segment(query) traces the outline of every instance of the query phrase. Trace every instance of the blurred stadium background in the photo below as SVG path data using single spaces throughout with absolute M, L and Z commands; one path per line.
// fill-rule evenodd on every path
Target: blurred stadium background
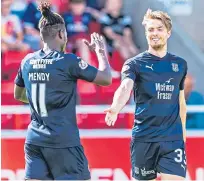
M 120 70 L 126 57 L 132 56 L 133 52 L 141 52 L 147 49 L 147 46 L 144 33 L 144 29 L 141 24 L 143 16 L 148 8 L 167 11 L 171 15 L 173 22 L 173 30 L 172 35 L 169 41 L 168 50 L 184 58 L 188 63 L 188 69 L 189 73 L 185 83 L 185 91 L 188 108 L 187 121 L 187 159 L 188 165 L 187 180 L 204 180 L 204 71 L 204 35 L 203 31 L 204 25 L 204 0 L 123 0 L 121 8 L 120 5 L 120 0 L 87 0 L 86 5 L 78 0 L 81 5 L 73 6 L 71 0 L 52 0 L 53 9 L 63 15 L 67 24 L 69 42 L 67 48 L 67 52 L 73 52 L 81 56 L 91 64 L 97 67 L 97 62 L 95 54 L 88 52 L 80 42 L 81 38 L 86 38 L 90 33 L 95 31 L 101 33 L 107 38 L 109 54 L 109 58 L 114 78 L 111 86 L 105 88 L 81 81 L 78 82 L 78 94 L 77 117 L 83 144 L 89 161 L 92 178 L 94 180 L 106 179 L 107 180 L 131 180 L 130 174 L 129 147 L 133 117 L 134 106 L 132 98 L 119 116 L 116 126 L 112 128 L 107 127 L 104 122 L 104 110 L 111 103 L 114 92 L 120 83 Z M 32 52 L 41 47 L 41 42 L 37 25 L 40 15 L 36 7 L 38 1 L 30 0 L 1 0 L 1 7 L 2 12 L 1 21 L 1 78 L 1 143 L 1 180 L 19 180 L 23 179 L 24 173 L 24 160 L 23 145 L 27 127 L 30 121 L 29 111 L 29 107 L 14 100 L 13 95 L 14 79 L 20 63 L 22 59 L 28 52 Z M 117 36 L 111 44 L 106 33 L 107 29 L 111 29 L 115 33 L 122 32 L 124 27 L 128 27 L 132 32 L 133 42 L 130 42 L 132 47 L 123 53 L 118 45 Z M 113 11 L 119 12 L 120 17 L 114 19 L 111 15 L 114 14 Z M 120 36 L 125 39 L 125 35 L 121 33 Z M 77 14 L 81 10 L 81 15 Z

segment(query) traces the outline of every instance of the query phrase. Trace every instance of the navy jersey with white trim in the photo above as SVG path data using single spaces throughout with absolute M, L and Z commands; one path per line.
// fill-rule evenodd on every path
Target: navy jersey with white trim
M 15 84 L 21 87 L 25 87 L 31 110 L 31 122 L 28 127 L 28 131 L 26 139 L 26 143 L 28 143 L 46 147 L 57 147 L 55 148 L 70 147 L 80 145 L 79 133 L 76 121 L 76 108 L 77 86 L 77 79 L 82 79 L 91 82 L 95 79 L 97 73 L 97 69 L 89 65 L 80 58 L 73 54 L 66 54 L 56 51 L 52 51 L 46 54 L 41 50 L 27 55 L 22 62 L 15 80 Z
M 122 81 L 126 78 L 131 78 L 134 82 L 134 97 L 136 105 L 134 125 L 132 131 L 132 139 L 140 141 L 151 142 L 164 141 L 183 140 L 181 119 L 179 113 L 179 93 L 184 87 L 184 82 L 187 71 L 187 62 L 183 59 L 175 55 L 168 53 L 162 58 L 153 55 L 146 51 L 126 61 L 122 69 Z

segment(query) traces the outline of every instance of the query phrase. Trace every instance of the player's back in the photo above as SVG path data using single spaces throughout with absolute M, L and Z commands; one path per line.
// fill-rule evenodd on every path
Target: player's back
M 61 147 L 76 146 L 80 144 L 79 134 L 76 119 L 76 112 L 77 80 L 79 78 L 89 81 L 93 81 L 98 70 L 90 66 L 85 62 L 73 54 L 66 54 L 55 51 L 51 51 L 45 54 L 42 49 L 25 57 L 21 64 L 22 78 L 23 78 L 27 94 L 31 109 L 31 118 L 32 120 L 28 128 L 28 135 L 25 143 L 35 144 L 40 146 L 57 147 Z

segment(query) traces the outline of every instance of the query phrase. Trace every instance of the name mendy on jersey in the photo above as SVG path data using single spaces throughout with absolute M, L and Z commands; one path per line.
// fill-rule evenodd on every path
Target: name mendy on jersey
M 49 81 L 50 73 L 29 73 L 29 80 L 32 81 Z
M 52 64 L 53 63 L 51 59 L 31 59 L 30 62 L 31 65 L 33 65 L 33 69 L 45 69 L 47 64 Z
M 163 99 L 167 100 L 166 99 L 170 100 L 172 96 L 172 92 L 174 91 L 174 85 L 168 85 L 164 83 L 163 84 L 159 83 L 155 83 L 155 85 L 157 93 L 157 99 Z

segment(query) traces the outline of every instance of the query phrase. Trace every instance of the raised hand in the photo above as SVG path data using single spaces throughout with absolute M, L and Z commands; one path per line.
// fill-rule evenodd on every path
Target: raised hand
M 105 50 L 105 42 L 102 36 L 97 33 L 95 33 L 95 32 L 91 34 L 91 42 L 90 42 L 87 40 L 83 39 L 83 41 L 88 47 L 91 51 L 96 51 L 96 52 L 100 50 Z

